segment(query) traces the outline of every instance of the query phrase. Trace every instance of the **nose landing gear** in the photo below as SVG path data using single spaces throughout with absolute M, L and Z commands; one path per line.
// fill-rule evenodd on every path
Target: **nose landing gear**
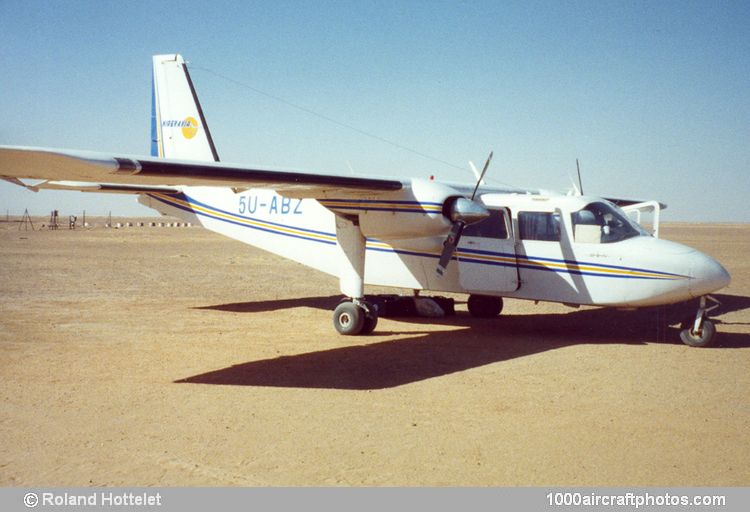
M 690 317 L 683 322 L 681 327 L 680 338 L 684 344 L 694 347 L 706 347 L 713 343 L 716 333 L 716 329 L 714 323 L 707 318 L 707 314 L 719 306 L 719 301 L 710 296 L 702 296 L 700 299 L 699 308 L 694 317 Z M 711 307 L 706 307 L 707 303 L 707 299 L 714 303 Z

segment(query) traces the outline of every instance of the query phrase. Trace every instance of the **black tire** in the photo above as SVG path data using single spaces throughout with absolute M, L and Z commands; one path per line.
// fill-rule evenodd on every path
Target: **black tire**
M 682 329 L 680 333 L 680 337 L 682 342 L 692 347 L 706 347 L 711 345 L 715 337 L 716 329 L 713 323 L 709 319 L 704 319 L 700 333 L 694 333 L 692 330 L 692 326 Z
M 377 308 L 371 307 L 369 314 L 365 314 L 364 324 L 362 330 L 360 334 L 364 335 L 371 334 L 375 329 L 377 325 L 378 321 L 378 317 Z
M 361 308 L 365 310 L 365 317 L 363 326 L 362 330 L 359 334 L 366 335 L 371 334 L 377 326 L 379 316 L 378 314 L 379 308 L 377 304 L 374 304 L 368 301 L 363 301 Z
M 354 303 L 346 301 L 339 304 L 334 311 L 333 318 L 334 327 L 341 335 L 357 335 L 361 333 L 365 324 L 365 311 Z
M 497 297 L 478 295 L 470 295 L 467 304 L 470 314 L 475 317 L 482 318 L 489 318 L 497 316 L 501 313 L 503 306 L 503 301 L 501 297 Z

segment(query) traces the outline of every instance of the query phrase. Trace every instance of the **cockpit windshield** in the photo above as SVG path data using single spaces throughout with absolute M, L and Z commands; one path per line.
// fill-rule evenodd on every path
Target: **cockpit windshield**
M 617 207 L 607 202 L 593 202 L 582 209 L 571 214 L 575 241 L 579 243 L 612 243 L 638 236 L 647 234 L 639 225 L 633 222 Z

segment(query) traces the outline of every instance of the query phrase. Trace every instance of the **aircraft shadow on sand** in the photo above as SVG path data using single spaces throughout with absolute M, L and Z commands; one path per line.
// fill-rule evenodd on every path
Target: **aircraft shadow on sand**
M 194 309 L 211 310 L 244 313 L 254 313 L 267 312 L 302 307 L 309 307 L 319 309 L 333 310 L 341 299 L 341 295 L 334 295 L 330 296 L 325 296 L 281 299 L 247 302 L 224 304 L 219 305 L 203 306 Z
M 683 346 L 679 340 L 676 327 L 667 327 L 663 320 L 664 313 L 658 309 L 623 311 L 607 309 L 589 309 L 558 314 L 510 315 L 493 319 L 476 319 L 463 312 L 442 319 L 400 318 L 394 319 L 415 324 L 440 324 L 466 327 L 460 330 L 419 332 L 377 332 L 372 336 L 402 334 L 410 337 L 361 345 L 346 346 L 320 351 L 249 362 L 181 379 L 175 382 L 225 385 L 364 390 L 386 389 L 577 344 L 643 344 L 655 342 Z M 297 299 L 286 299 L 211 306 L 200 308 L 236 312 L 260 312 L 296 307 L 332 308 L 339 300 L 338 295 Z M 713 348 L 750 348 L 750 334 L 723 332 Z M 750 309 L 750 297 L 719 295 L 723 312 Z M 344 344 L 349 338 L 336 338 Z

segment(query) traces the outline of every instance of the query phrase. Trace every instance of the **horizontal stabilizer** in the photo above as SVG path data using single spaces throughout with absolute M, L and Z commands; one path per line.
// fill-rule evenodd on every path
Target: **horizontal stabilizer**
M 611 202 L 615 204 L 621 208 L 628 206 L 639 204 L 645 202 L 642 200 L 636 200 L 616 198 L 606 197 L 604 199 Z M 660 209 L 666 209 L 667 205 L 663 203 L 659 203 Z

